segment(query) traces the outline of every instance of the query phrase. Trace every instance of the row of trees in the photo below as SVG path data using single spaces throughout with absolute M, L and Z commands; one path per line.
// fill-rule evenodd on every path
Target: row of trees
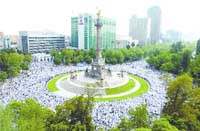
M 160 69 L 174 73 L 178 74 L 182 72 L 184 72 L 188 70 L 189 61 L 191 57 L 192 52 L 194 48 L 191 46 L 186 46 L 181 43 L 182 42 L 178 42 L 171 45 L 172 44 L 164 44 L 148 45 L 142 46 L 125 49 L 119 49 L 115 50 L 115 49 L 104 50 L 102 51 L 102 55 L 105 59 L 106 63 L 112 64 L 116 64 L 125 62 L 138 60 L 144 58 L 148 58 L 148 62 L 153 66 L 158 69 Z M 56 64 L 62 64 L 60 63 L 69 64 L 76 64 L 80 62 L 82 62 L 91 63 L 93 58 L 94 60 L 96 56 L 95 50 L 94 49 L 88 50 L 80 50 L 65 49 L 61 50 L 53 50 L 49 53 L 53 56 L 55 65 Z
M 180 74 L 184 72 L 187 72 L 189 68 L 191 60 L 192 53 L 191 49 L 185 48 L 184 49 L 184 45 L 180 42 L 172 44 L 170 48 L 163 49 L 158 51 L 155 56 L 150 56 L 147 60 L 148 63 L 157 69 L 166 71 L 172 73 L 176 74 Z
M 200 88 L 196 87 L 193 87 L 193 78 L 187 74 L 182 74 L 184 75 L 179 76 L 174 80 L 170 83 L 167 92 L 167 97 L 168 101 L 165 106 L 163 112 L 163 116 L 167 118 L 171 124 L 172 124 L 182 131 L 199 131 L 200 129 Z
M 194 83 L 200 86 L 200 54 L 196 53 L 198 54 L 196 56 L 192 56 L 192 52 L 195 50 L 189 46 L 190 47 L 186 47 L 180 42 L 179 42 L 171 45 L 171 47 L 163 49 L 157 50 L 157 54 L 156 52 L 155 55 L 149 57 L 147 60 L 148 63 L 155 68 L 160 70 L 167 71 L 167 72 L 179 75 L 184 73 L 188 73 L 192 75 L 194 79 Z M 197 51 L 198 49 L 198 45 L 200 41 L 198 41 L 197 44 Z
M 22 70 L 28 70 L 29 65 L 31 61 L 31 55 L 29 54 L 24 54 L 26 55 L 18 53 L 15 50 L 11 49 L 4 49 L 6 50 L 2 50 L 0 54 L 0 81 L 4 81 L 8 78 L 11 78 L 17 76 L 21 69 Z
M 54 50 L 50 51 L 51 56 L 54 58 L 54 60 L 53 58 L 55 64 L 59 65 L 59 64 L 63 63 L 67 65 L 73 63 L 71 64 L 76 64 L 82 62 L 90 63 L 93 61 L 91 60 L 95 58 L 95 50 L 80 50 L 64 49 L 60 51 L 58 50 Z
M 102 53 L 103 58 L 105 58 L 106 63 L 112 64 L 116 64 L 125 62 L 138 60 L 144 58 L 148 56 L 151 56 L 155 54 L 157 50 L 159 50 L 163 48 L 166 48 L 164 47 L 169 45 L 167 43 L 165 46 L 157 45 L 149 45 L 142 47 L 137 47 L 125 49 L 126 48 L 122 49 L 114 50 L 116 49 L 103 50 Z M 59 64 L 63 63 L 67 65 L 70 64 L 76 64 L 80 62 L 84 62 L 88 63 L 88 64 L 92 62 L 92 59 L 95 59 L 96 55 L 95 51 L 94 49 L 86 50 L 76 50 L 68 49 L 65 49 L 61 50 L 54 50 L 50 51 L 51 56 L 52 55 L 54 59 L 54 63 L 58 65 Z M 155 48 L 156 46 L 156 50 Z
M 183 45 L 181 42 L 175 43 L 170 46 L 163 48 L 157 48 L 151 54 L 147 60 L 149 64 L 158 69 L 173 73 L 180 75 L 175 79 L 173 80 L 170 78 L 167 79 L 169 85 L 167 89 L 167 103 L 165 104 L 161 118 L 151 123 L 151 118 L 148 114 L 145 105 L 129 111 L 130 119 L 124 118 L 120 119 L 122 120 L 118 127 L 111 129 L 114 131 L 118 131 L 122 130 L 127 131 L 134 129 L 137 131 L 196 131 L 200 131 L 200 88 L 198 88 L 200 79 L 200 40 L 198 40 L 196 48 L 196 56 L 192 56 L 192 52 L 195 49 L 189 45 Z M 171 78 L 171 75 L 167 76 Z
M 55 112 L 47 108 L 43 107 L 35 101 L 31 99 L 26 99 L 24 102 L 14 101 L 9 104 L 4 108 L 0 106 L 0 131 L 58 131 L 71 131 L 75 130 L 76 131 L 80 130 L 87 131 L 95 131 L 96 129 L 92 122 L 91 111 L 92 111 L 93 103 L 92 98 L 84 98 L 80 96 L 67 101 L 62 105 L 58 105 L 55 110 Z M 150 116 L 147 111 L 146 105 L 141 105 L 135 109 L 131 109 L 129 112 L 130 118 L 122 118 L 119 126 L 112 129 L 109 131 L 129 131 L 136 128 L 136 131 L 178 131 L 178 129 L 170 124 L 168 120 L 164 118 L 159 119 L 155 121 L 151 125 Z M 100 129 L 99 131 L 104 131 L 104 129 Z
M 55 110 L 55 112 L 47 108 L 43 107 L 38 103 L 32 99 L 26 99 L 24 102 L 14 101 L 9 104 L 4 108 L 0 106 L 0 131 L 72 131 L 85 130 L 90 131 L 94 131 L 95 130 L 94 126 L 92 122 L 92 118 L 90 114 L 93 105 L 92 100 L 93 99 L 89 99 L 83 98 L 82 96 L 67 101 L 62 105 L 57 106 Z
M 153 123 L 151 123 L 151 115 L 148 113 L 146 105 L 142 105 L 138 107 L 137 107 L 134 109 L 129 110 L 129 114 L 130 118 L 121 118 L 121 123 L 116 127 L 110 130 L 111 131 L 130 131 L 134 129 L 136 129 L 133 131 L 179 131 L 175 126 L 171 125 L 167 119 L 165 118 L 161 118 L 157 120 L 153 121 Z
M 123 118 L 121 119 L 121 123 L 116 127 L 110 130 L 113 131 L 129 131 L 133 129 L 136 129 L 133 131 L 188 131 L 199 131 L 200 129 L 200 88 L 196 87 L 193 86 L 193 79 L 190 75 L 186 74 L 184 74 L 179 76 L 175 79 L 170 82 L 167 91 L 167 101 L 164 107 L 163 112 L 161 118 L 152 122 L 151 117 L 148 113 L 146 107 L 146 105 L 142 105 L 136 108 L 129 111 L 129 118 Z
M 47 108 L 43 107 L 35 101 L 31 99 L 26 99 L 24 102 L 14 101 L 9 104 L 4 108 L 0 106 L 0 131 L 58 131 L 71 131 L 75 130 L 76 131 L 80 130 L 87 131 L 95 131 L 96 129 L 92 122 L 91 112 L 93 106 L 92 99 L 84 98 L 80 96 L 67 101 L 62 105 L 57 105 L 55 112 Z M 121 123 L 116 127 L 109 130 L 112 131 L 129 131 L 133 129 L 136 131 L 180 131 L 176 127 L 169 123 L 168 116 L 167 118 L 163 117 L 157 120 L 155 120 L 152 124 L 151 117 L 148 113 L 146 105 L 142 105 L 130 110 L 129 113 L 130 118 L 121 118 Z M 99 129 L 99 131 L 104 131 L 104 129 Z M 189 130 L 192 131 L 194 130 Z

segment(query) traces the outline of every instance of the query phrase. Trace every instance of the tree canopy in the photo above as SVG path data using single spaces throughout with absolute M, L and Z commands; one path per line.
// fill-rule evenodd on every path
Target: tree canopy
M 28 70 L 30 62 L 31 62 L 31 55 L 29 54 L 20 54 L 15 51 L 16 50 L 2 50 L 0 54 L 0 81 L 6 81 L 4 80 L 8 78 L 12 77 L 10 78 L 17 76 L 19 74 L 20 70 Z
M 196 53 L 197 55 L 200 54 L 200 38 L 197 42 L 196 49 Z

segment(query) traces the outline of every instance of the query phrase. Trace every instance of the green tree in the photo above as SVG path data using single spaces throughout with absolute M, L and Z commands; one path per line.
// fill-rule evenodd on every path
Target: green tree
M 134 109 L 129 110 L 129 114 L 130 118 L 129 119 L 125 118 L 121 118 L 121 122 L 118 126 L 118 128 L 122 131 L 129 131 L 133 129 L 140 128 L 149 128 L 150 126 L 150 117 L 149 115 L 145 104 L 141 105 L 137 107 Z
M 102 128 L 101 128 L 97 131 L 106 131 Z
M 172 43 L 171 50 L 169 50 L 173 53 L 177 53 L 181 51 L 184 47 L 185 46 L 181 43 L 183 42 L 177 42 L 173 44 Z
M 191 52 L 188 50 L 184 50 L 181 55 L 182 55 L 182 57 L 181 64 L 183 68 L 183 72 L 187 72 L 189 68 L 191 57 Z
M 29 68 L 28 64 L 24 62 L 24 63 L 21 64 L 21 66 L 22 70 L 28 70 Z
M 90 49 L 89 51 L 89 55 L 94 59 L 96 58 L 96 50 L 94 49 Z
M 62 54 L 64 58 L 64 63 L 67 65 L 71 63 L 72 61 L 73 56 L 74 54 L 74 50 L 71 50 L 67 49 L 69 50 L 65 49 L 63 51 L 62 49 Z
M 72 59 L 72 63 L 75 64 L 79 63 L 80 61 L 79 62 L 79 57 L 75 57 Z
M 130 122 L 132 122 L 128 119 L 124 117 L 122 119 L 121 117 L 121 122 L 118 126 L 118 130 L 119 129 L 122 131 L 129 131 L 134 128 L 130 125 Z
M 123 63 L 124 61 L 124 56 L 122 52 L 121 51 L 117 51 L 115 54 L 116 60 L 117 58 L 117 63 Z
M 196 51 L 197 56 L 199 53 L 200 55 L 200 38 L 197 42 Z
M 12 54 L 9 54 L 8 60 L 9 64 L 8 62 L 9 66 L 19 66 L 23 63 L 24 59 L 24 55 L 22 54 L 18 55 L 20 54 L 14 53 L 10 53 Z
M 48 122 L 47 123 L 48 130 L 50 130 L 54 131 L 54 129 L 52 127 L 62 126 L 64 129 L 67 125 L 69 128 L 70 129 L 75 129 L 73 128 L 80 129 L 86 128 L 87 131 L 94 131 L 94 126 L 92 122 L 92 118 L 90 114 L 92 110 L 93 105 L 92 98 L 84 98 L 83 96 L 79 96 L 81 97 L 74 98 L 65 102 L 64 105 L 60 105 L 56 107 L 56 113 L 54 117 L 50 116 L 50 118 L 48 118 Z M 65 124 L 66 126 L 64 126 Z
M 182 126 L 180 129 L 190 130 L 191 131 L 195 131 L 200 130 L 200 123 L 199 119 L 200 113 L 200 88 L 194 88 L 192 91 L 192 92 L 188 101 L 184 104 L 183 109 L 182 107 L 179 113 L 179 117 L 184 120 L 185 125 L 183 129 Z
M 11 102 L 7 107 L 7 111 L 8 110 L 13 113 L 14 121 L 15 123 L 16 121 L 16 129 L 20 131 L 46 131 L 46 120 L 49 116 L 49 115 L 53 113 L 53 112 L 46 108 L 40 107 L 42 106 L 33 100 L 31 99 L 26 99 L 25 102 L 21 102 L 15 101 Z
M 143 57 L 144 53 L 141 48 L 135 47 L 136 48 L 131 48 L 130 50 L 131 60 L 134 61 L 141 59 Z
M 163 64 L 162 65 L 160 68 L 161 70 L 169 72 L 174 72 L 174 70 L 176 70 L 173 63 L 172 62 L 168 62 Z
M 125 49 L 127 48 L 124 48 L 119 50 L 123 53 L 124 59 L 124 61 L 130 61 L 131 59 L 131 57 L 130 52 L 132 51 Z
M 153 124 L 152 131 L 179 131 L 176 127 L 172 126 L 166 119 L 158 119 L 160 120 L 155 120 Z
M 13 123 L 12 120 L 13 122 L 13 117 L 12 113 L 8 110 L 7 110 L 1 106 L 0 107 L 0 131 L 15 131 L 14 126 L 13 128 Z
M 28 68 L 28 64 L 29 64 L 31 60 L 31 55 L 29 54 L 25 54 L 27 55 L 20 54 L 15 51 L 11 50 L 7 49 L 9 50 L 5 49 L 7 50 L 3 50 L 0 54 L 0 70 L 6 72 L 8 75 L 8 77 L 13 77 L 17 76 L 21 69 L 23 69 L 27 70 Z
M 31 54 L 25 54 L 24 57 L 24 62 L 29 64 L 30 62 L 31 64 L 32 58 Z
M 149 125 L 150 121 L 149 122 L 150 118 L 147 110 L 147 106 L 143 104 L 143 105 L 140 106 L 135 108 L 136 109 L 132 109 L 129 111 L 130 119 L 132 127 L 137 128 L 142 128 L 140 127 L 147 128 L 151 125 Z
M 9 61 L 8 57 L 9 59 L 9 54 L 4 52 L 3 51 L 0 55 L 0 67 L 2 71 L 6 71 L 9 66 Z
M 172 54 L 171 59 L 171 61 L 174 67 L 173 68 L 172 73 L 177 74 L 179 74 L 183 72 L 183 68 L 181 64 L 182 60 L 182 56 L 178 54 Z
M 122 130 L 120 130 L 120 129 L 116 127 L 111 129 L 108 131 L 122 131 Z M 123 131 L 126 131 L 124 129 Z
M 137 129 L 133 131 L 151 131 L 151 129 L 147 128 L 137 128 Z
M 84 58 L 84 61 L 89 64 L 92 62 L 92 58 L 88 55 L 87 54 Z
M 62 63 L 62 59 L 61 55 L 56 55 L 53 60 L 56 65 L 58 65 Z
M 7 78 L 8 76 L 6 72 L 5 71 L 1 71 L 0 74 L 0 81 L 4 82 Z
M 18 75 L 20 67 L 18 67 L 10 66 L 8 69 L 8 73 L 9 77 L 16 77 Z
M 51 50 L 50 53 L 52 57 L 55 57 L 58 53 L 58 51 L 56 50 Z
M 64 62 L 67 66 L 68 65 L 72 62 L 71 58 L 66 57 L 64 58 Z
M 200 86 L 200 54 L 198 55 L 197 55 L 191 63 L 190 66 L 190 71 L 194 79 L 195 84 L 199 86 Z
M 164 110 L 166 114 L 171 114 L 180 110 L 184 103 L 185 102 L 187 101 L 192 90 L 192 85 L 193 81 L 191 77 L 189 75 L 185 74 L 184 74 L 180 76 L 179 76 L 173 81 L 169 84 L 169 86 L 167 90 L 167 93 L 168 101 L 165 106 L 165 110 Z

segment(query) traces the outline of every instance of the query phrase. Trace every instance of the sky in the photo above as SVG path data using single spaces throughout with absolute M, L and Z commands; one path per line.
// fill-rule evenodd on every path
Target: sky
M 160 6 L 162 13 L 162 23 L 161 28 L 163 33 L 164 32 L 171 29 L 195 36 L 200 36 L 200 19 L 199 15 L 200 11 L 199 4 L 200 6 L 200 0 L 0 0 L 0 31 L 2 31 L 6 34 L 18 34 L 18 31 L 26 30 L 31 31 L 49 30 L 66 35 L 70 35 L 71 21 L 71 16 L 76 15 L 80 13 L 90 13 L 95 14 L 97 11 L 97 7 L 101 9 L 101 15 L 116 19 L 117 27 L 117 34 L 126 36 L 128 33 L 129 20 L 131 16 L 135 14 L 142 17 L 146 16 L 148 8 L 155 5 Z

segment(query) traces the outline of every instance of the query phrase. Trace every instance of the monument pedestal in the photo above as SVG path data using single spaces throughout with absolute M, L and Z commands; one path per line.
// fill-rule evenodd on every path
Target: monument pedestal
M 99 80 L 104 80 L 106 74 L 105 67 L 105 60 L 101 58 L 102 59 L 97 59 L 93 62 L 92 62 L 91 66 L 91 70 L 88 70 L 88 72 L 86 72 L 86 75 L 90 77 L 95 78 Z

